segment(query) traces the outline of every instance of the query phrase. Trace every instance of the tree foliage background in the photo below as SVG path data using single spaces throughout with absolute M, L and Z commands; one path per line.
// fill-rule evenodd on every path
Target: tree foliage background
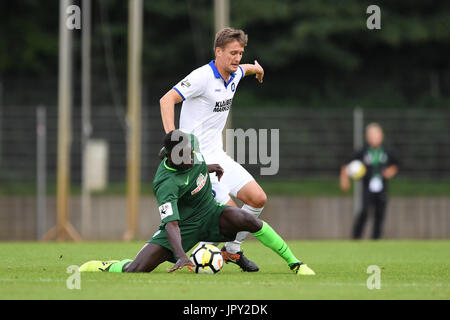
M 244 29 L 250 37 L 242 62 L 251 64 L 256 58 L 265 69 L 266 75 L 262 87 L 255 80 L 242 82 L 234 103 L 244 106 L 348 107 L 449 107 L 450 100 L 450 2 L 434 0 L 424 1 L 417 0 L 375 1 L 347 0 L 343 1 L 325 0 L 230 0 L 230 26 Z M 56 104 L 58 61 L 58 25 L 59 1 L 18 0 L 0 2 L 0 80 L 4 87 L 3 103 L 16 104 Z M 156 104 L 164 93 L 191 71 L 213 59 L 213 1 L 209 0 L 145 0 L 144 5 L 144 33 L 143 56 L 144 104 Z M 126 94 L 128 1 L 118 0 L 93 0 L 92 61 L 94 104 L 125 103 Z M 79 104 L 80 70 L 80 31 L 74 31 L 74 60 L 75 104 Z M 381 30 L 367 30 L 367 6 L 375 4 L 381 8 Z M 73 1 L 80 6 L 82 1 Z

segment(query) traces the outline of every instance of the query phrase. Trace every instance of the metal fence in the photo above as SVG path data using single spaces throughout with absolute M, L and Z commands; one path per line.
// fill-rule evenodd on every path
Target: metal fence
M 279 171 L 277 175 L 263 177 L 274 179 L 301 179 L 307 177 L 336 177 L 339 173 L 339 168 L 352 153 L 354 137 L 353 126 L 353 109 L 263 108 L 259 109 L 234 106 L 232 114 L 233 128 L 279 129 Z M 363 110 L 364 124 L 375 121 L 381 124 L 385 131 L 386 143 L 397 155 L 401 162 L 401 176 L 415 178 L 450 179 L 450 109 L 416 109 L 412 110 L 394 109 Z M 0 106 L 0 184 L 4 187 L 11 183 L 26 181 L 35 181 L 37 174 L 37 107 L 21 106 Z M 93 139 L 105 139 L 109 146 L 108 181 L 125 181 L 126 173 L 126 138 L 125 107 L 96 106 L 92 109 Z M 142 181 L 151 183 L 159 160 L 157 156 L 164 135 L 160 118 L 159 106 L 145 106 L 142 112 Z M 46 106 L 45 162 L 48 182 L 56 179 L 57 140 L 57 106 Z M 71 181 L 79 184 L 81 177 L 81 137 L 80 108 L 75 106 L 72 113 L 71 164 Z M 257 179 L 261 178 L 259 165 L 244 165 Z M 181 108 L 177 107 L 176 119 Z
M 279 178 L 298 178 L 314 176 L 338 176 L 339 167 L 352 155 L 355 135 L 363 135 L 363 132 L 354 133 L 354 109 L 327 109 L 271 108 L 260 110 L 235 110 L 233 114 L 233 126 L 245 128 L 280 128 L 280 167 Z M 446 109 L 435 110 L 417 109 L 413 110 L 391 109 L 362 110 L 364 125 L 373 122 L 377 122 L 384 128 L 386 145 L 397 155 L 401 164 L 401 175 L 405 177 L 437 179 L 448 179 L 450 175 L 450 110 Z

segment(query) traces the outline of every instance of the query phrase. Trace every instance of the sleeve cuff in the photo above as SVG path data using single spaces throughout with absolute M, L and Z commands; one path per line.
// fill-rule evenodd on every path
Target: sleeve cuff
M 182 98 L 184 102 L 185 98 L 181 92 L 175 87 L 172 88 L 182 97 Z

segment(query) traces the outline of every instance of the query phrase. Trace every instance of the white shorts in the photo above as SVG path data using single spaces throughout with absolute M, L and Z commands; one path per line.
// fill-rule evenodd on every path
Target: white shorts
M 244 168 L 240 164 L 236 162 L 224 152 L 218 157 L 213 157 L 216 159 L 207 159 L 207 164 L 219 164 L 224 170 L 224 174 L 219 182 L 216 173 L 210 173 L 210 177 L 212 185 L 212 192 L 215 199 L 218 203 L 226 204 L 230 199 L 230 195 L 236 198 L 238 191 L 249 182 L 254 180 L 253 176 Z

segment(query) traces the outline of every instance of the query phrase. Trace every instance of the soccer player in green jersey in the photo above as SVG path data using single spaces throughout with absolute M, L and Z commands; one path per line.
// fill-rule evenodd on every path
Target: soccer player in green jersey
M 270 248 L 286 261 L 291 270 L 300 275 L 312 275 L 316 274 L 308 266 L 296 258 L 282 238 L 265 222 L 243 210 L 235 207 L 223 205 L 216 202 L 212 194 L 212 189 L 209 174 L 215 172 L 220 180 L 224 170 L 217 164 L 207 165 L 197 147 L 198 143 L 194 135 L 189 135 L 179 130 L 173 130 L 166 135 L 164 142 L 164 157 L 159 166 L 153 182 L 153 189 L 158 202 L 161 221 L 159 229 L 138 253 L 134 260 L 92 261 L 87 262 L 80 267 L 80 272 L 95 271 L 122 272 L 150 272 L 166 260 L 176 264 L 168 272 L 172 272 L 187 266 L 195 266 L 185 254 L 200 241 L 222 242 L 233 240 L 238 232 L 243 231 L 251 232 L 261 243 Z

